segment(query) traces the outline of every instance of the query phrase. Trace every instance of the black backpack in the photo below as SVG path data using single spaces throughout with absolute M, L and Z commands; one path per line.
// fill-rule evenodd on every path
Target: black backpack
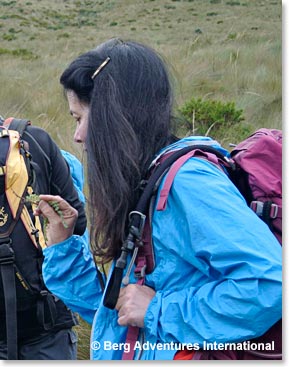
M 19 319 L 19 315 L 28 314 L 33 308 L 37 317 L 37 323 L 44 330 L 49 330 L 54 327 L 57 314 L 56 302 L 61 303 L 46 289 L 42 276 L 42 265 L 43 259 L 42 248 L 46 247 L 42 226 L 39 217 L 32 216 L 34 203 L 27 201 L 27 197 L 32 194 L 37 193 L 36 164 L 33 160 L 26 142 L 21 138 L 28 124 L 28 120 L 7 119 L 1 125 L 9 126 L 8 130 L 5 126 L 0 126 L 0 314 L 5 315 L 6 323 L 6 332 L 8 351 L 8 359 L 17 359 L 17 345 L 19 325 L 23 320 Z

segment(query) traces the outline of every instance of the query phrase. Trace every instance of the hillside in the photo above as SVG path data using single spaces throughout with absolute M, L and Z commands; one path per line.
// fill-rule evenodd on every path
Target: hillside
M 266 0 L 243 0 L 239 1 L 219 0 L 108 0 L 104 1 L 50 0 L 0 1 L 0 22 L 1 36 L 0 59 L 1 75 L 0 114 L 28 117 L 48 130 L 62 146 L 68 145 L 66 136 L 72 136 L 73 126 L 58 80 L 63 69 L 75 56 L 93 47 L 104 40 L 116 36 L 144 42 L 154 47 L 163 54 L 173 71 L 176 82 L 176 99 L 179 106 L 192 97 L 225 101 L 234 101 L 237 107 L 244 110 L 245 122 L 254 126 L 281 127 L 282 119 L 281 107 L 282 93 L 282 63 L 281 21 L 282 7 L 280 1 Z

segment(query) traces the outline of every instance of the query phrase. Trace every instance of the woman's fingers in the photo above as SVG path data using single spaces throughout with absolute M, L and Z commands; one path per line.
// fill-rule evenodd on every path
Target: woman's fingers
M 46 231 L 47 235 L 47 246 L 57 243 L 61 242 L 65 240 L 73 234 L 75 224 L 78 216 L 78 212 L 72 206 L 59 196 L 47 195 L 40 195 L 40 201 L 37 208 L 34 213 L 36 215 L 41 215 L 48 220 Z

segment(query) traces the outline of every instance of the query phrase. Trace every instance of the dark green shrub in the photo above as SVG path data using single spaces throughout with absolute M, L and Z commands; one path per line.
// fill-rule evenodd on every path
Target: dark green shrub
M 2 35 L 3 40 L 10 41 L 12 41 L 16 39 L 16 36 L 13 34 L 6 34 L 6 33 Z
M 222 141 L 226 138 L 236 137 L 237 139 L 241 139 L 251 132 L 251 128 L 241 123 L 244 119 L 243 114 L 243 110 L 237 109 L 234 102 L 225 102 L 213 100 L 207 100 L 193 98 L 183 105 L 178 111 L 181 116 L 181 122 L 179 127 L 185 135 L 193 134 L 194 135 L 211 136 L 216 139 Z
M 237 6 L 242 4 L 238 1 L 230 1 L 225 3 L 227 4 L 225 5 L 236 6 L 237 4 Z

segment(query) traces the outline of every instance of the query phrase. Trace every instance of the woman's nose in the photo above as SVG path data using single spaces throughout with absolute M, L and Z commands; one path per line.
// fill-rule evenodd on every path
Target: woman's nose
M 80 129 L 77 128 L 75 131 L 74 136 L 74 141 L 77 143 L 83 143 L 84 141 L 84 140 L 81 133 Z

